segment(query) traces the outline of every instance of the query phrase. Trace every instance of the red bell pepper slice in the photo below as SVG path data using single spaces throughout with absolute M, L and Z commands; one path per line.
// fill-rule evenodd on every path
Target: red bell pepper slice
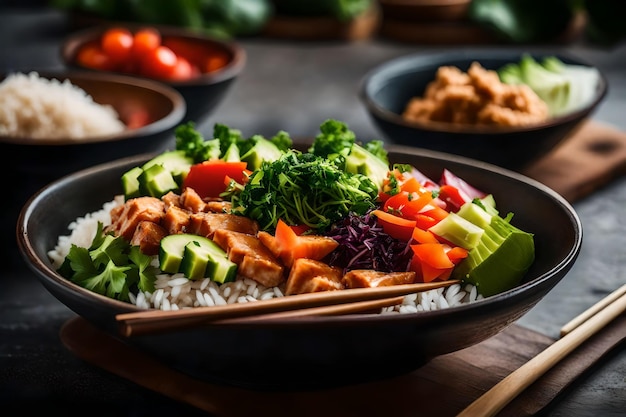
M 459 189 L 454 186 L 450 185 L 442 185 L 439 190 L 439 199 L 445 202 L 447 211 L 452 212 L 457 212 L 460 208 L 463 205 L 470 200 L 463 196 Z
M 338 243 L 329 238 L 325 238 L 320 236 L 309 235 L 299 236 L 293 226 L 287 225 L 284 221 L 279 220 L 276 227 L 275 234 L 279 255 L 287 267 L 291 267 L 296 259 L 303 258 L 318 260 L 322 259 L 337 247 Z
M 415 227 L 412 236 L 413 240 L 419 243 L 440 243 L 436 236 L 431 232 L 427 230 L 424 230 L 418 227 Z
M 389 198 L 383 205 L 385 211 L 394 213 L 406 219 L 412 220 L 416 218 L 417 214 L 428 204 L 432 201 L 432 195 L 429 191 L 420 195 L 416 194 L 410 194 L 407 192 L 401 192 Z M 411 198 L 412 195 L 416 195 L 418 198 Z
M 464 248 L 456 246 L 452 248 L 446 253 L 446 254 L 450 260 L 451 261 L 455 264 L 457 264 L 467 257 L 468 255 L 468 250 Z
M 409 178 L 402 182 L 400 186 L 400 190 L 404 192 L 413 193 L 413 192 L 421 194 L 423 189 L 422 185 L 421 185 L 417 179 L 413 177 L 409 177 Z
M 411 263 L 411 267 L 424 282 L 430 282 L 440 278 L 445 275 L 449 277 L 449 273 L 453 269 L 455 265 L 448 257 L 446 253 L 446 245 L 438 243 L 424 243 L 420 244 L 411 245 L 414 255 Z
M 408 243 L 412 237 L 414 229 L 416 225 L 416 221 L 403 218 L 381 210 L 373 210 L 372 214 L 376 216 L 378 220 L 378 222 L 386 233 L 395 238 Z
M 247 162 L 230 162 L 219 160 L 209 160 L 204 162 L 192 165 L 188 173 L 183 182 L 183 188 L 189 187 L 194 189 L 202 198 L 217 198 L 220 194 L 226 190 L 227 183 L 226 178 L 232 179 L 239 183 L 243 184 L 247 179 L 246 171 Z

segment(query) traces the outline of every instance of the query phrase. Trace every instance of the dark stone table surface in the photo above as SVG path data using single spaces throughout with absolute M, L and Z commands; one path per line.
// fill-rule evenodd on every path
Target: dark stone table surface
M 0 415 L 39 415 L 38 409 L 57 415 L 119 416 L 204 415 L 198 411 L 162 397 L 82 362 L 65 349 L 59 339 L 59 328 L 74 314 L 47 292 L 27 269 L 16 250 L 14 240 L 10 239 L 4 248 L 0 295 Z M 390 58 L 417 51 L 432 51 L 436 48 L 396 43 L 378 39 L 370 41 L 305 43 L 259 39 L 244 39 L 243 44 L 248 54 L 248 65 L 226 99 L 213 115 L 197 127 L 204 132 L 211 132 L 213 123 L 218 122 L 240 129 L 246 136 L 256 133 L 271 135 L 282 129 L 297 137 L 312 137 L 326 117 L 346 121 L 362 140 L 381 138 L 356 96 L 360 79 L 369 68 Z M 574 204 L 583 224 L 584 243 L 578 260 L 568 275 L 551 293 L 517 323 L 556 339 L 561 326 L 626 281 L 626 179 L 622 177 Z M 66 16 L 53 10 L 15 7 L 0 9 L 0 71 L 62 68 L 59 53 L 59 43 L 68 30 Z M 626 416 L 626 354 L 623 350 L 609 358 L 586 378 L 577 382 L 571 391 L 547 414 L 552 417 Z M 610 87 L 609 94 L 593 117 L 626 131 L 626 43 L 607 48 L 583 44 L 562 46 L 536 46 L 533 50 L 569 53 L 596 64 L 607 76 Z

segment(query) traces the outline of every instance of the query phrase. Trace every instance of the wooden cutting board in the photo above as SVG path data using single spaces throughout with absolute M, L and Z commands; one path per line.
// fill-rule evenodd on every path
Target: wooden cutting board
M 379 31 L 381 37 L 401 42 L 425 45 L 506 45 L 506 41 L 498 37 L 494 32 L 487 29 L 467 18 L 466 11 L 467 5 L 459 4 L 460 2 L 453 2 L 447 7 L 443 4 L 437 14 L 429 19 L 424 17 L 428 14 L 426 8 L 433 5 L 423 5 L 416 3 L 412 8 L 409 2 L 397 2 L 402 3 L 402 10 L 391 15 L 383 3 L 383 17 Z M 579 13 L 572 18 L 570 23 L 563 32 L 545 43 L 550 44 L 566 44 L 581 38 L 587 25 L 587 18 L 585 14 Z
M 210 384 L 193 378 L 165 366 L 148 355 L 123 343 L 99 330 L 82 318 L 77 317 L 67 322 L 61 330 L 60 337 L 65 346 L 78 357 L 89 363 L 158 393 L 208 412 L 209 415 L 237 417 L 241 416 L 304 417 L 394 416 L 399 417 L 421 415 L 444 417 L 455 415 L 499 381 L 555 341 L 551 338 L 514 324 L 496 336 L 469 348 L 436 358 L 410 374 L 386 380 L 325 390 L 298 392 L 262 392 Z M 569 388 L 576 379 L 600 363 L 601 358 L 623 346 L 626 338 L 626 316 L 621 316 L 555 366 L 501 411 L 499 417 L 520 417 L 534 415 L 547 407 Z
M 570 202 L 583 198 L 594 191 L 626 173 L 626 133 L 606 124 L 595 121 L 586 121 L 568 138 L 552 152 L 526 170 L 524 174 L 541 182 L 555 190 Z

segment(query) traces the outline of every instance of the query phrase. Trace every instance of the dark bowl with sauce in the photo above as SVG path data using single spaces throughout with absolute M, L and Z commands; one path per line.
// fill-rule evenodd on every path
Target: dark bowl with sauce
M 558 117 L 550 117 L 543 122 L 524 126 L 489 126 L 465 125 L 439 122 L 407 120 L 401 115 L 412 98 L 422 96 L 428 84 L 435 79 L 437 70 L 440 66 L 454 66 L 466 72 L 473 62 L 479 62 L 485 69 L 496 70 L 507 64 L 520 62 L 523 53 L 508 51 L 474 51 L 468 50 L 427 54 L 412 54 L 389 60 L 370 70 L 364 77 L 360 85 L 359 97 L 369 116 L 388 141 L 392 143 L 445 152 L 480 160 L 520 172 L 554 149 L 573 132 L 587 118 L 592 114 L 607 94 L 608 86 L 606 78 L 600 72 L 595 97 L 582 108 Z M 573 57 L 546 53 L 542 54 L 531 54 L 537 61 L 549 56 L 555 56 L 567 64 L 591 66 Z
M 582 227 L 577 214 L 568 202 L 549 188 L 520 174 L 478 161 L 453 155 L 401 146 L 390 146 L 389 155 L 391 163 L 415 164 L 426 175 L 436 179 L 445 167 L 475 186 L 493 193 L 502 212 L 515 212 L 516 226 L 535 235 L 536 259 L 521 284 L 510 290 L 471 303 L 438 310 L 406 314 L 363 314 L 225 323 L 155 335 L 123 336 L 115 318 L 116 314 L 142 311 L 134 305 L 105 297 L 78 286 L 57 274 L 47 253 L 55 247 L 59 235 L 67 235 L 67 225 L 78 217 L 101 208 L 104 203 L 121 193 L 120 176 L 129 169 L 143 163 L 149 156 L 123 159 L 78 172 L 51 184 L 31 198 L 21 211 L 17 229 L 17 239 L 22 256 L 29 268 L 51 294 L 82 317 L 117 339 L 166 364 L 195 377 L 218 384 L 265 390 L 318 389 L 384 379 L 408 373 L 422 366 L 433 358 L 477 344 L 501 332 L 525 314 L 565 277 L 577 258 L 582 244 Z

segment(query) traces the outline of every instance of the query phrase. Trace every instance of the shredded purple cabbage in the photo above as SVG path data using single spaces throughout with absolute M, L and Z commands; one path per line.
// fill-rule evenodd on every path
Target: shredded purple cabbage
M 371 269 L 384 272 L 402 272 L 408 270 L 412 256 L 412 251 L 407 243 L 394 238 L 385 233 L 378 224 L 375 216 L 369 212 L 364 215 L 350 214 L 325 234 L 335 239 L 340 245 L 325 259 L 328 264 L 343 268 L 345 272 L 356 269 Z

